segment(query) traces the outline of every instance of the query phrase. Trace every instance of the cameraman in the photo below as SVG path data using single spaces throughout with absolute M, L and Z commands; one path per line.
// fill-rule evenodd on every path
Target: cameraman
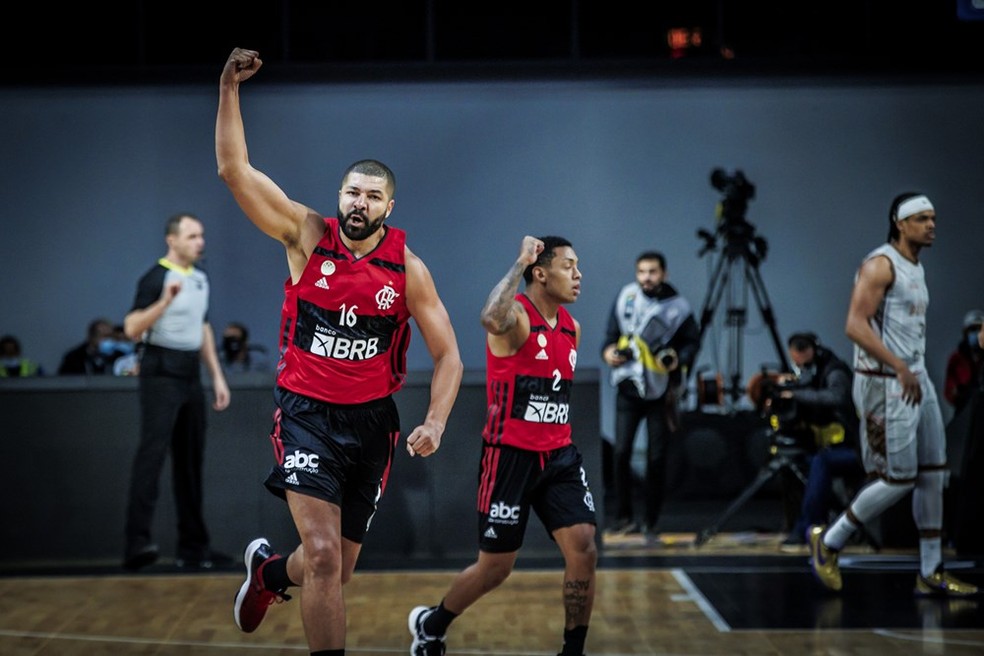
M 679 427 L 676 412 L 676 391 L 684 378 L 683 374 L 691 365 L 699 347 L 699 328 L 688 302 L 666 280 L 666 259 L 660 252 L 645 251 L 636 258 L 635 281 L 624 286 L 615 299 L 609 319 L 602 354 L 603 361 L 612 368 L 612 383 L 616 388 L 616 430 L 613 454 L 613 475 L 616 500 L 615 520 L 608 533 L 619 534 L 645 532 L 647 539 L 653 539 L 663 500 L 666 459 L 666 445 L 669 435 Z M 631 466 L 635 436 L 642 420 L 646 420 L 647 434 L 643 527 L 638 524 L 633 513 L 633 478 Z
M 806 532 L 810 525 L 827 524 L 831 504 L 833 478 L 842 478 L 852 487 L 863 479 L 864 473 L 859 454 L 859 420 L 852 398 L 852 372 L 846 363 L 820 344 L 817 336 L 810 332 L 798 332 L 787 338 L 788 352 L 797 374 L 783 374 L 765 406 L 789 405 L 791 418 L 781 423 L 779 431 L 801 436 L 807 443 L 809 470 L 800 513 L 782 547 L 792 548 L 807 544 Z

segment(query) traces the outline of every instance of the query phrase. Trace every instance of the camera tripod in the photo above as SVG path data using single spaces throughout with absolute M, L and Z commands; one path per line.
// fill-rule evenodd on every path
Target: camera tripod
M 747 320 L 747 288 L 751 291 L 763 320 L 768 328 L 782 371 L 789 371 L 790 367 L 776 327 L 775 317 L 759 268 L 767 247 L 764 238 L 754 236 L 754 227 L 742 220 L 738 220 L 729 231 L 717 262 L 714 266 L 710 284 L 702 308 L 700 322 L 699 343 L 703 345 L 703 339 L 726 289 L 729 289 L 729 304 L 727 312 L 726 323 L 731 332 L 731 340 L 729 344 L 729 381 L 726 387 L 732 402 L 738 401 L 743 392 L 741 381 L 743 360 L 743 330 Z M 701 253 L 717 248 L 715 236 L 703 230 L 697 234 L 707 242 Z
M 736 513 L 766 484 L 781 472 L 788 471 L 805 487 L 807 483 L 807 477 L 802 471 L 798 462 L 807 451 L 794 445 L 796 440 L 773 433 L 771 450 L 772 456 L 768 462 L 761 468 L 752 483 L 707 527 L 698 532 L 694 543 L 695 547 L 701 546 L 717 533 L 722 525 L 726 522 Z

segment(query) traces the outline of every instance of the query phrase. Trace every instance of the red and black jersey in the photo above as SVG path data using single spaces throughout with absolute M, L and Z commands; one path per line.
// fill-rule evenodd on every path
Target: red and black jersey
M 406 299 L 405 232 L 388 226 L 382 240 L 371 253 L 356 259 L 340 239 L 338 219 L 324 218 L 326 230 L 313 252 L 299 281 L 295 284 L 288 278 L 285 284 L 285 297 L 282 312 L 277 384 L 296 393 L 331 403 L 358 404 L 384 397 L 400 389 L 405 379 L 407 350 L 411 334 Z
M 486 442 L 537 451 L 553 450 L 571 444 L 571 430 L 569 422 L 570 403 L 577 352 L 577 338 L 574 320 L 564 307 L 559 308 L 556 325 L 551 327 L 524 293 L 515 297 L 525 308 L 530 320 L 530 336 L 515 355 L 496 357 L 487 346 L 487 417 L 482 436 Z

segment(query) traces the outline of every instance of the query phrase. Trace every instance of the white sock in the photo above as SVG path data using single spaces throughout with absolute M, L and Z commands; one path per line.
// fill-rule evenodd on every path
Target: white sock
M 912 485 L 889 484 L 881 479 L 877 479 L 864 487 L 855 497 L 849 507 L 853 514 L 860 522 L 864 523 L 876 517 L 900 500 L 912 489 Z M 826 546 L 839 551 L 859 526 L 847 519 L 847 515 L 845 511 L 826 532 L 823 541 Z
M 920 568 L 921 574 L 925 577 L 931 576 L 942 563 L 942 541 L 939 536 L 934 538 L 920 538 L 919 544 L 920 552 Z
M 918 476 L 913 496 L 913 515 L 917 528 L 921 530 L 940 530 L 943 522 L 943 492 L 946 472 L 937 470 L 933 471 L 921 472 Z
M 822 539 L 823 544 L 829 548 L 839 551 L 844 545 L 853 533 L 857 530 L 858 526 L 849 520 L 846 513 L 842 513 L 837 519 L 825 532 Z

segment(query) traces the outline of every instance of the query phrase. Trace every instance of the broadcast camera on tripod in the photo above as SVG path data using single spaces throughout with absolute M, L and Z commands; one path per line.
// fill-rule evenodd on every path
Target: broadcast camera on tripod
M 782 371 L 789 372 L 790 366 L 776 327 L 775 317 L 759 269 L 768 252 L 768 244 L 765 238 L 757 234 L 755 227 L 745 217 L 749 201 L 755 197 L 755 187 L 739 169 L 730 175 L 720 168 L 715 168 L 710 175 L 711 186 L 721 192 L 722 198 L 717 207 L 717 226 L 714 232 L 700 228 L 696 235 L 705 242 L 697 257 L 702 257 L 710 252 L 719 251 L 719 257 L 712 271 L 711 280 L 703 305 L 700 318 L 700 333 L 701 345 L 725 290 L 728 290 L 726 325 L 731 332 L 728 355 L 728 382 L 726 389 L 733 403 L 738 400 L 745 390 L 741 382 L 743 358 L 743 331 L 747 321 L 747 295 L 750 290 L 770 334 Z
M 769 372 L 764 369 L 751 378 L 747 390 L 748 395 L 755 405 L 760 416 L 769 423 L 769 459 L 760 469 L 755 478 L 729 506 L 706 527 L 697 533 L 694 545 L 700 547 L 717 534 L 720 528 L 740 510 L 763 487 L 778 476 L 787 476 L 803 487 L 807 485 L 806 455 L 816 450 L 812 435 L 802 430 L 797 421 L 798 409 L 795 400 L 786 397 L 782 393 L 784 389 L 791 389 L 793 385 L 786 377 L 775 372 Z

